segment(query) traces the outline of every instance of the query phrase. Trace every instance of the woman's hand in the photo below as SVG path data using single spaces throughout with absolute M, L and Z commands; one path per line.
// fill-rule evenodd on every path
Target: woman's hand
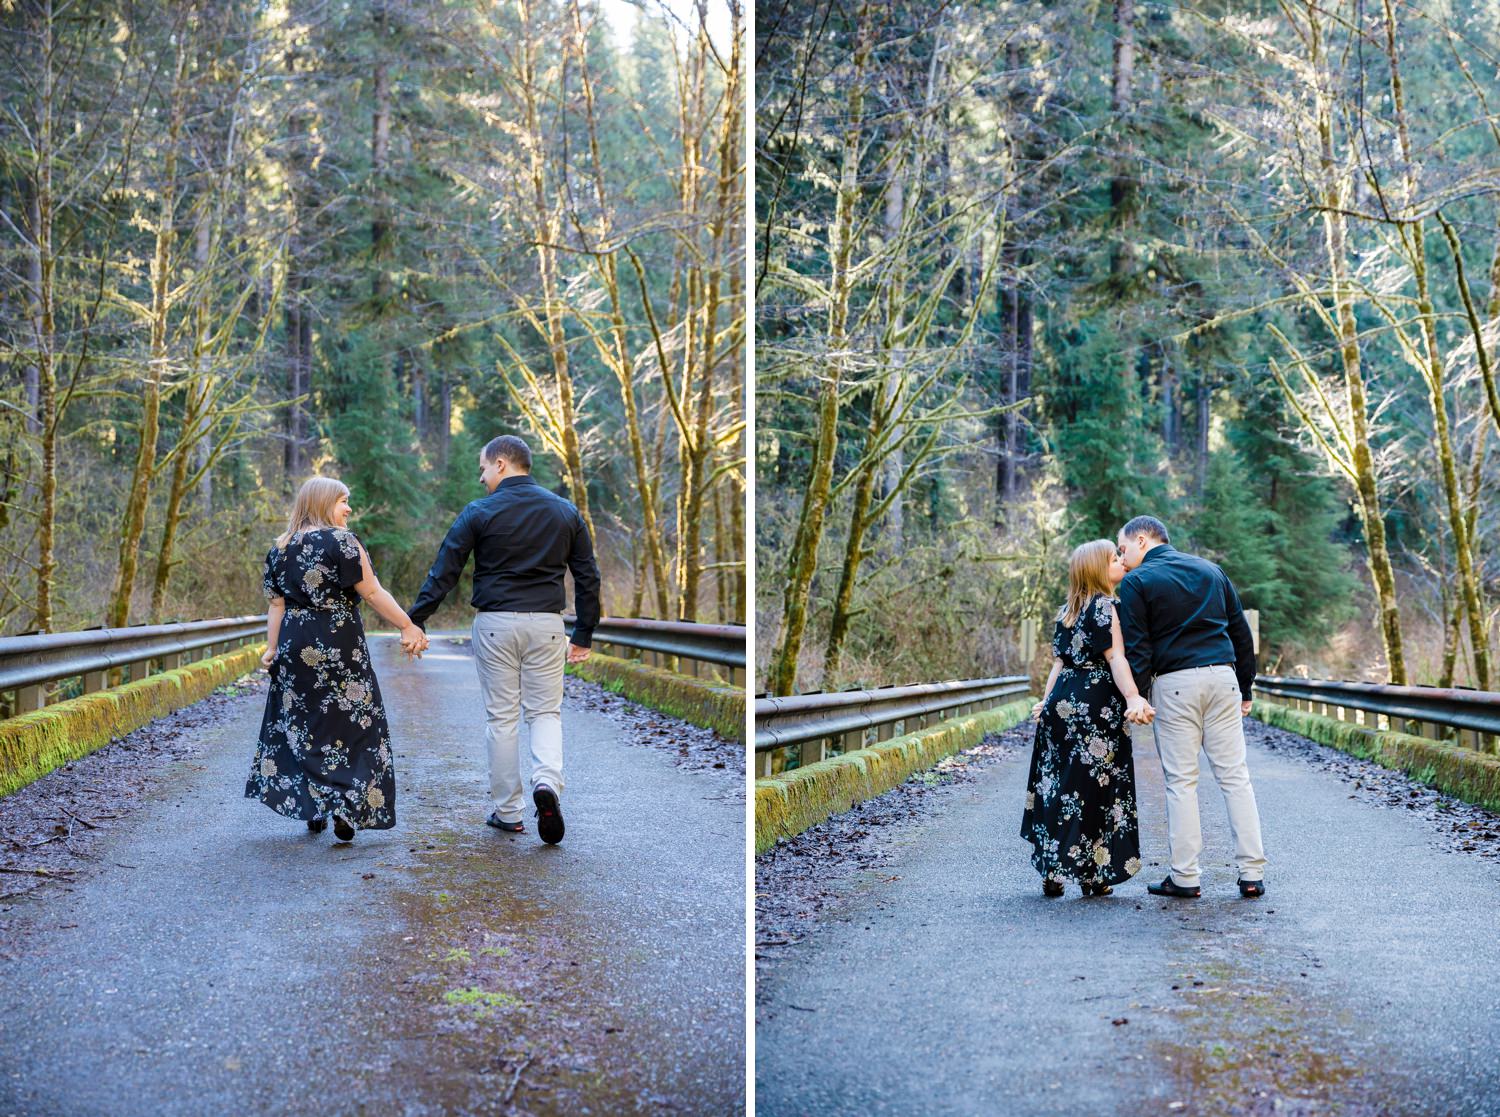
M 1034 722 L 1039 720 L 1042 711 L 1045 704 L 1045 699 L 1036 702 L 1033 707 L 1031 713 L 1031 718 Z
M 276 650 L 274 646 L 269 646 L 260 658 L 260 663 L 263 668 L 269 669 L 276 656 Z

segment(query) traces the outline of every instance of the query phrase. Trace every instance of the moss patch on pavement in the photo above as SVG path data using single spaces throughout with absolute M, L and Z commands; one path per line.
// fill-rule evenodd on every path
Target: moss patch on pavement
M 1416 781 L 1490 810 L 1500 811 L 1500 758 L 1462 747 L 1399 732 L 1375 729 L 1256 699 L 1250 713 L 1262 722 L 1409 775 Z
M 21 788 L 62 765 L 86 755 L 160 717 L 201 700 L 218 687 L 256 670 L 265 644 L 256 644 L 113 688 L 62 702 L 0 722 L 0 797 Z
M 715 684 L 675 672 L 595 652 L 587 660 L 567 667 L 568 672 L 627 698 L 662 711 L 695 725 L 713 729 L 725 738 L 742 742 L 745 738 L 745 692 L 743 688 Z
M 764 853 L 780 839 L 792 837 L 833 815 L 894 788 L 915 773 L 926 770 L 947 757 L 979 743 L 986 735 L 1005 731 L 1028 718 L 1035 699 L 1027 697 L 993 709 L 958 718 L 881 743 L 756 781 L 755 828 L 756 853 Z

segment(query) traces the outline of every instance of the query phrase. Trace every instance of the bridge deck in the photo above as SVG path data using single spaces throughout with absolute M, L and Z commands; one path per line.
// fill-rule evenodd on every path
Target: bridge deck
M 112 831 L 96 868 L 70 888 L 55 883 L 10 904 L 12 940 L 0 965 L 0 1112 L 32 1115 L 258 1113 L 422 1114 L 507 1112 L 506 1097 L 525 1112 L 637 1111 L 734 1112 L 744 1099 L 743 802 L 736 777 L 679 769 L 664 750 L 625 744 L 620 724 L 571 700 L 565 704 L 568 837 L 560 847 L 543 846 L 534 833 L 512 837 L 483 826 L 487 804 L 481 709 L 471 660 L 464 648 L 440 641 L 417 666 L 403 665 L 393 640 L 372 642 L 397 748 L 398 827 L 341 846 L 240 797 L 261 713 L 261 698 L 249 698 L 218 726 L 198 762 L 179 763 L 146 804 Z
M 1500 866 L 1443 840 L 1433 823 L 1353 789 L 1316 760 L 1252 744 L 1251 761 L 1270 864 L 1266 899 L 1244 902 L 1236 891 L 1222 798 L 1205 772 L 1201 793 L 1206 844 L 1203 900 L 1189 902 L 1150 897 L 1144 885 L 1165 875 L 1165 825 L 1161 770 L 1152 749 L 1136 749 L 1145 870 L 1108 899 L 1045 899 L 1018 831 L 1029 753 L 1025 727 L 1013 732 L 1017 751 L 967 782 L 932 792 L 913 821 L 896 823 L 883 840 L 897 847 L 876 867 L 829 868 L 833 898 L 804 939 L 772 954 L 757 972 L 756 1106 L 758 1114 L 1271 1114 L 1492 1114 L 1500 1091 L 1500 952 Z

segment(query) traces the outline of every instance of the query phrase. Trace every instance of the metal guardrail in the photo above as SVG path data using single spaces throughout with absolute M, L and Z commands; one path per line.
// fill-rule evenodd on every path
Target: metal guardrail
M 1358 711 L 1375 717 L 1358 719 L 1372 728 L 1390 728 L 1393 722 L 1415 723 L 1396 727 L 1438 740 L 1449 739 L 1445 730 L 1452 729 L 1459 744 L 1494 752 L 1496 738 L 1500 736 L 1500 693 L 1452 688 L 1404 686 L 1266 676 L 1256 676 L 1254 687 L 1263 695 L 1283 699 L 1312 713 L 1317 705 L 1323 714 L 1344 719 L 1342 711 Z M 1383 716 L 1386 726 L 1378 724 Z
M 15 713 L 39 710 L 44 703 L 46 685 L 82 675 L 84 694 L 105 688 L 109 672 L 158 661 L 164 670 L 177 667 L 203 649 L 210 655 L 247 641 L 264 637 L 267 618 L 263 615 L 122 628 L 100 628 L 75 632 L 47 633 L 0 638 L 0 691 L 16 691 Z
M 704 624 L 631 618 L 603 618 L 593 631 L 593 641 L 687 660 L 727 667 L 742 674 L 745 668 L 747 632 L 745 626 Z M 576 621 L 576 616 L 565 614 L 564 623 L 570 636 Z
M 799 745 L 798 765 L 824 759 L 831 747 L 845 752 L 865 746 L 872 732 L 877 743 L 896 736 L 898 724 L 902 733 L 926 727 L 952 713 L 969 713 L 1024 696 L 1031 690 L 1028 676 L 1018 675 L 831 693 L 759 698 L 755 702 L 755 746 L 758 774 L 771 774 L 773 753 Z

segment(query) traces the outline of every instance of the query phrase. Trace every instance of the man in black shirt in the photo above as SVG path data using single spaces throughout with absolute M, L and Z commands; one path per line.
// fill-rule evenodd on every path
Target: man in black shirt
M 1200 749 L 1207 755 L 1213 774 L 1226 800 L 1242 896 L 1263 896 L 1265 863 L 1258 810 L 1248 771 L 1242 718 L 1249 714 L 1255 669 L 1253 640 L 1234 586 L 1218 565 L 1171 548 L 1165 524 L 1151 516 L 1139 516 L 1125 524 L 1117 540 L 1119 554 L 1128 572 L 1117 590 L 1124 650 L 1141 695 L 1149 694 L 1155 713 L 1152 729 L 1165 776 L 1171 870 L 1162 883 L 1148 886 L 1153 894 L 1190 898 L 1201 895 L 1199 861 L 1202 845 L 1197 795 Z M 1139 696 L 1128 704 L 1127 717 L 1136 721 L 1147 701 Z
M 472 645 L 486 706 L 492 809 L 487 823 L 509 833 L 522 833 L 523 789 L 518 742 L 519 717 L 523 712 L 529 728 L 532 786 L 540 838 L 554 845 L 565 833 L 559 797 L 563 789 L 561 717 L 564 662 L 580 662 L 590 654 L 591 635 L 599 619 L 599 574 L 586 525 L 574 504 L 542 487 L 530 476 L 531 454 L 523 439 L 503 435 L 489 442 L 479 454 L 480 480 L 489 495 L 467 505 L 452 525 L 409 615 L 422 628 L 457 581 L 471 551 L 475 557 Z M 577 620 L 570 644 L 561 617 L 566 605 L 564 573 L 573 574 Z

